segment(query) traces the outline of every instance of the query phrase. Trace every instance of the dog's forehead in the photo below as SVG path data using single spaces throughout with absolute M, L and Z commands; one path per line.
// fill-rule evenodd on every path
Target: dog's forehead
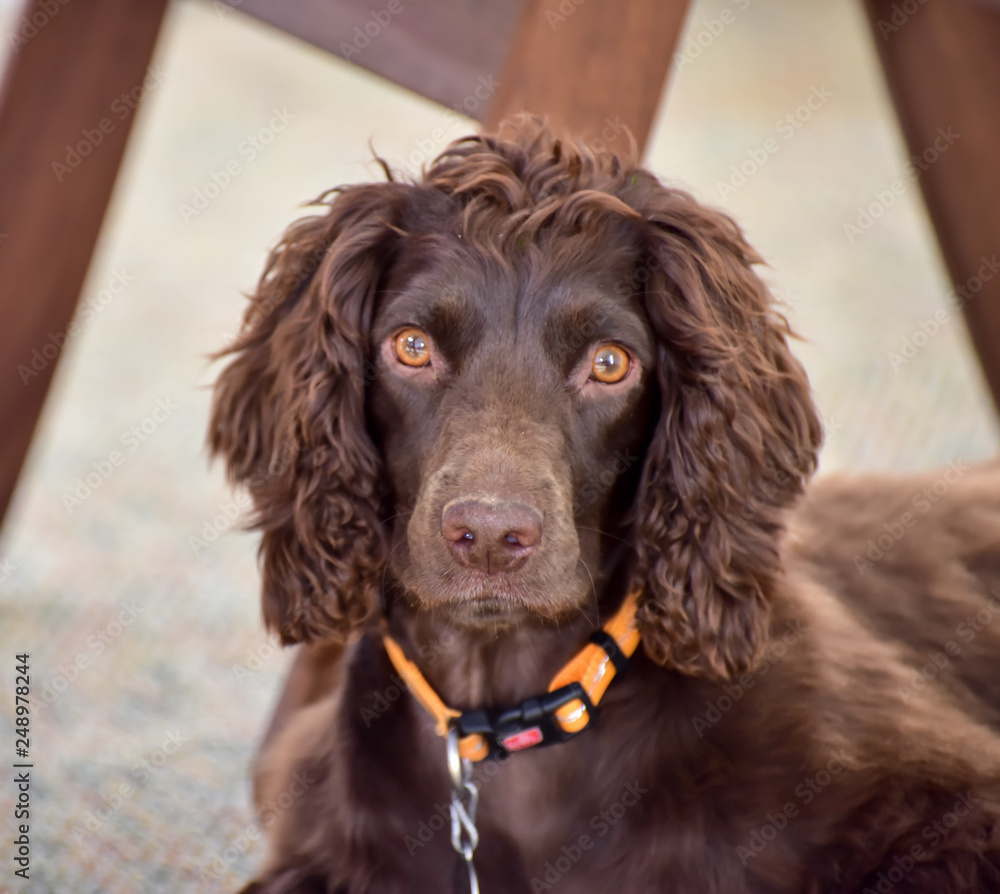
M 592 239 L 550 239 L 543 245 L 525 245 L 514 239 L 508 249 L 472 244 L 457 232 L 413 241 L 406 245 L 384 282 L 383 297 L 378 317 L 388 323 L 410 322 L 432 328 L 485 327 L 494 333 L 541 334 L 548 328 L 643 316 L 633 293 L 635 257 L 629 252 L 601 250 Z

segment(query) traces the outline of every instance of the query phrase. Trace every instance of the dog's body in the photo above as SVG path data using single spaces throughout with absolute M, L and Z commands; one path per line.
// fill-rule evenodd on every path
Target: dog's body
M 772 640 L 757 671 L 726 685 L 665 672 L 643 659 L 609 690 L 603 715 L 592 729 L 563 745 L 527 751 L 476 771 L 482 790 L 479 870 L 485 892 L 571 891 L 576 892 L 861 892 L 865 889 L 902 892 L 989 892 L 1000 888 L 975 855 L 997 862 L 997 844 L 988 838 L 1000 812 L 1000 595 L 1000 468 L 973 468 L 936 501 L 941 476 L 820 481 L 794 514 L 786 553 L 788 574 L 775 608 Z M 269 833 L 292 878 L 337 853 L 370 853 L 356 890 L 453 892 L 459 860 L 450 844 L 444 747 L 425 712 L 406 694 L 373 633 L 347 651 L 335 646 L 303 646 L 257 765 L 257 800 L 276 821 Z M 538 644 L 538 663 L 524 668 L 522 642 L 503 639 L 474 648 L 455 634 L 425 631 L 409 644 L 430 658 L 425 674 L 452 705 L 510 704 L 539 691 L 590 630 L 579 625 Z M 390 813 L 393 823 L 366 842 L 358 834 L 359 817 Z M 929 854 L 934 844 L 949 857 L 917 869 L 913 847 Z M 896 523 L 906 532 L 879 558 L 878 542 Z M 280 811 L 281 796 L 308 784 L 292 810 Z
M 805 381 L 751 266 L 756 259 L 731 223 L 615 159 L 595 160 L 531 125 L 511 142 L 482 137 L 462 143 L 436 162 L 423 184 L 352 188 L 334 202 L 329 215 L 299 224 L 275 252 L 217 395 L 211 443 L 255 494 L 264 560 L 265 616 L 287 642 L 304 641 L 258 760 L 255 792 L 273 849 L 257 892 L 462 892 L 469 884 L 450 838 L 445 748 L 432 719 L 406 690 L 382 646 L 383 623 L 446 703 L 459 710 L 506 707 L 536 694 L 637 587 L 642 646 L 627 673 L 613 682 L 591 727 L 569 742 L 480 763 L 477 866 L 484 894 L 548 891 L 724 894 L 887 891 L 943 894 L 1000 891 L 1000 605 L 1000 468 L 952 468 L 945 477 L 824 482 L 800 496 L 821 438 Z

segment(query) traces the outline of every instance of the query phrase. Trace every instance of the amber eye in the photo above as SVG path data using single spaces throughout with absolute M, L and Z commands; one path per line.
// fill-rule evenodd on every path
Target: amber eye
M 630 366 L 629 356 L 623 348 L 613 344 L 606 344 L 599 347 L 593 356 L 591 378 L 605 384 L 613 384 L 621 381 L 628 373 Z
M 403 330 L 395 336 L 393 343 L 394 352 L 396 357 L 402 364 L 415 368 L 425 366 L 431 361 L 430 344 L 427 335 L 421 330 L 414 328 L 408 328 Z

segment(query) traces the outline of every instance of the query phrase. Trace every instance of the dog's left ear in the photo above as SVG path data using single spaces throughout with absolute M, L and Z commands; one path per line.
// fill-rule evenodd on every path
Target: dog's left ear
M 381 457 L 368 432 L 365 405 L 366 384 L 370 379 L 368 333 L 381 277 L 390 266 L 396 235 L 394 223 L 408 187 L 395 182 L 347 187 L 329 194 L 322 203 L 327 213 L 304 218 L 291 226 L 271 255 L 245 315 L 243 330 L 226 352 L 233 357 L 216 382 L 209 432 L 211 452 L 224 458 L 231 481 L 249 488 L 254 507 L 254 525 L 261 533 L 262 609 L 266 623 L 286 644 L 305 641 L 346 641 L 376 607 L 388 548 L 380 516 L 383 474 Z
M 771 592 L 780 569 L 779 544 L 785 510 L 800 492 L 815 465 L 822 434 L 805 373 L 788 348 L 789 326 L 773 308 L 769 291 L 751 267 L 760 261 L 730 217 L 703 207 L 685 193 L 666 188 L 642 172 L 628 200 L 643 216 L 645 252 L 637 281 L 645 282 L 645 307 L 658 341 L 657 376 L 661 411 L 647 454 L 634 513 L 640 583 L 645 592 L 638 617 L 646 651 L 660 664 L 690 674 L 729 680 L 753 667 L 766 640 Z

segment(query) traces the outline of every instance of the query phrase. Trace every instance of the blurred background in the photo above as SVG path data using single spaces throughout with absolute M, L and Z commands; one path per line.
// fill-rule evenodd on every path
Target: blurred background
M 269 249 L 307 201 L 331 186 L 379 178 L 371 150 L 410 174 L 451 140 L 475 129 L 474 122 L 218 3 L 173 0 L 154 55 L 154 78 L 139 112 L 78 312 L 0 540 L 1 743 L 13 743 L 13 655 L 30 651 L 33 695 L 32 881 L 13 879 L 6 851 L 12 838 L 11 785 L 0 785 L 1 889 L 36 892 L 228 891 L 245 882 L 264 858 L 249 798 L 248 765 L 288 663 L 259 623 L 255 538 L 239 529 L 242 505 L 202 449 L 214 367 L 206 357 L 230 339 Z M 910 180 L 881 216 L 859 227 L 859 209 L 901 176 L 907 157 L 861 8 L 849 0 L 697 0 L 690 11 L 647 148 L 646 167 L 735 216 L 770 265 L 766 275 L 803 340 L 794 347 L 809 372 L 828 433 L 820 474 L 843 469 L 913 470 L 992 456 L 998 445 L 994 412 L 946 278 L 918 187 Z M 22 24 L 18 2 L 0 0 L 0 62 Z M 233 160 L 240 170 L 219 190 L 205 188 Z M 767 160 L 741 179 L 738 168 L 764 151 Z

